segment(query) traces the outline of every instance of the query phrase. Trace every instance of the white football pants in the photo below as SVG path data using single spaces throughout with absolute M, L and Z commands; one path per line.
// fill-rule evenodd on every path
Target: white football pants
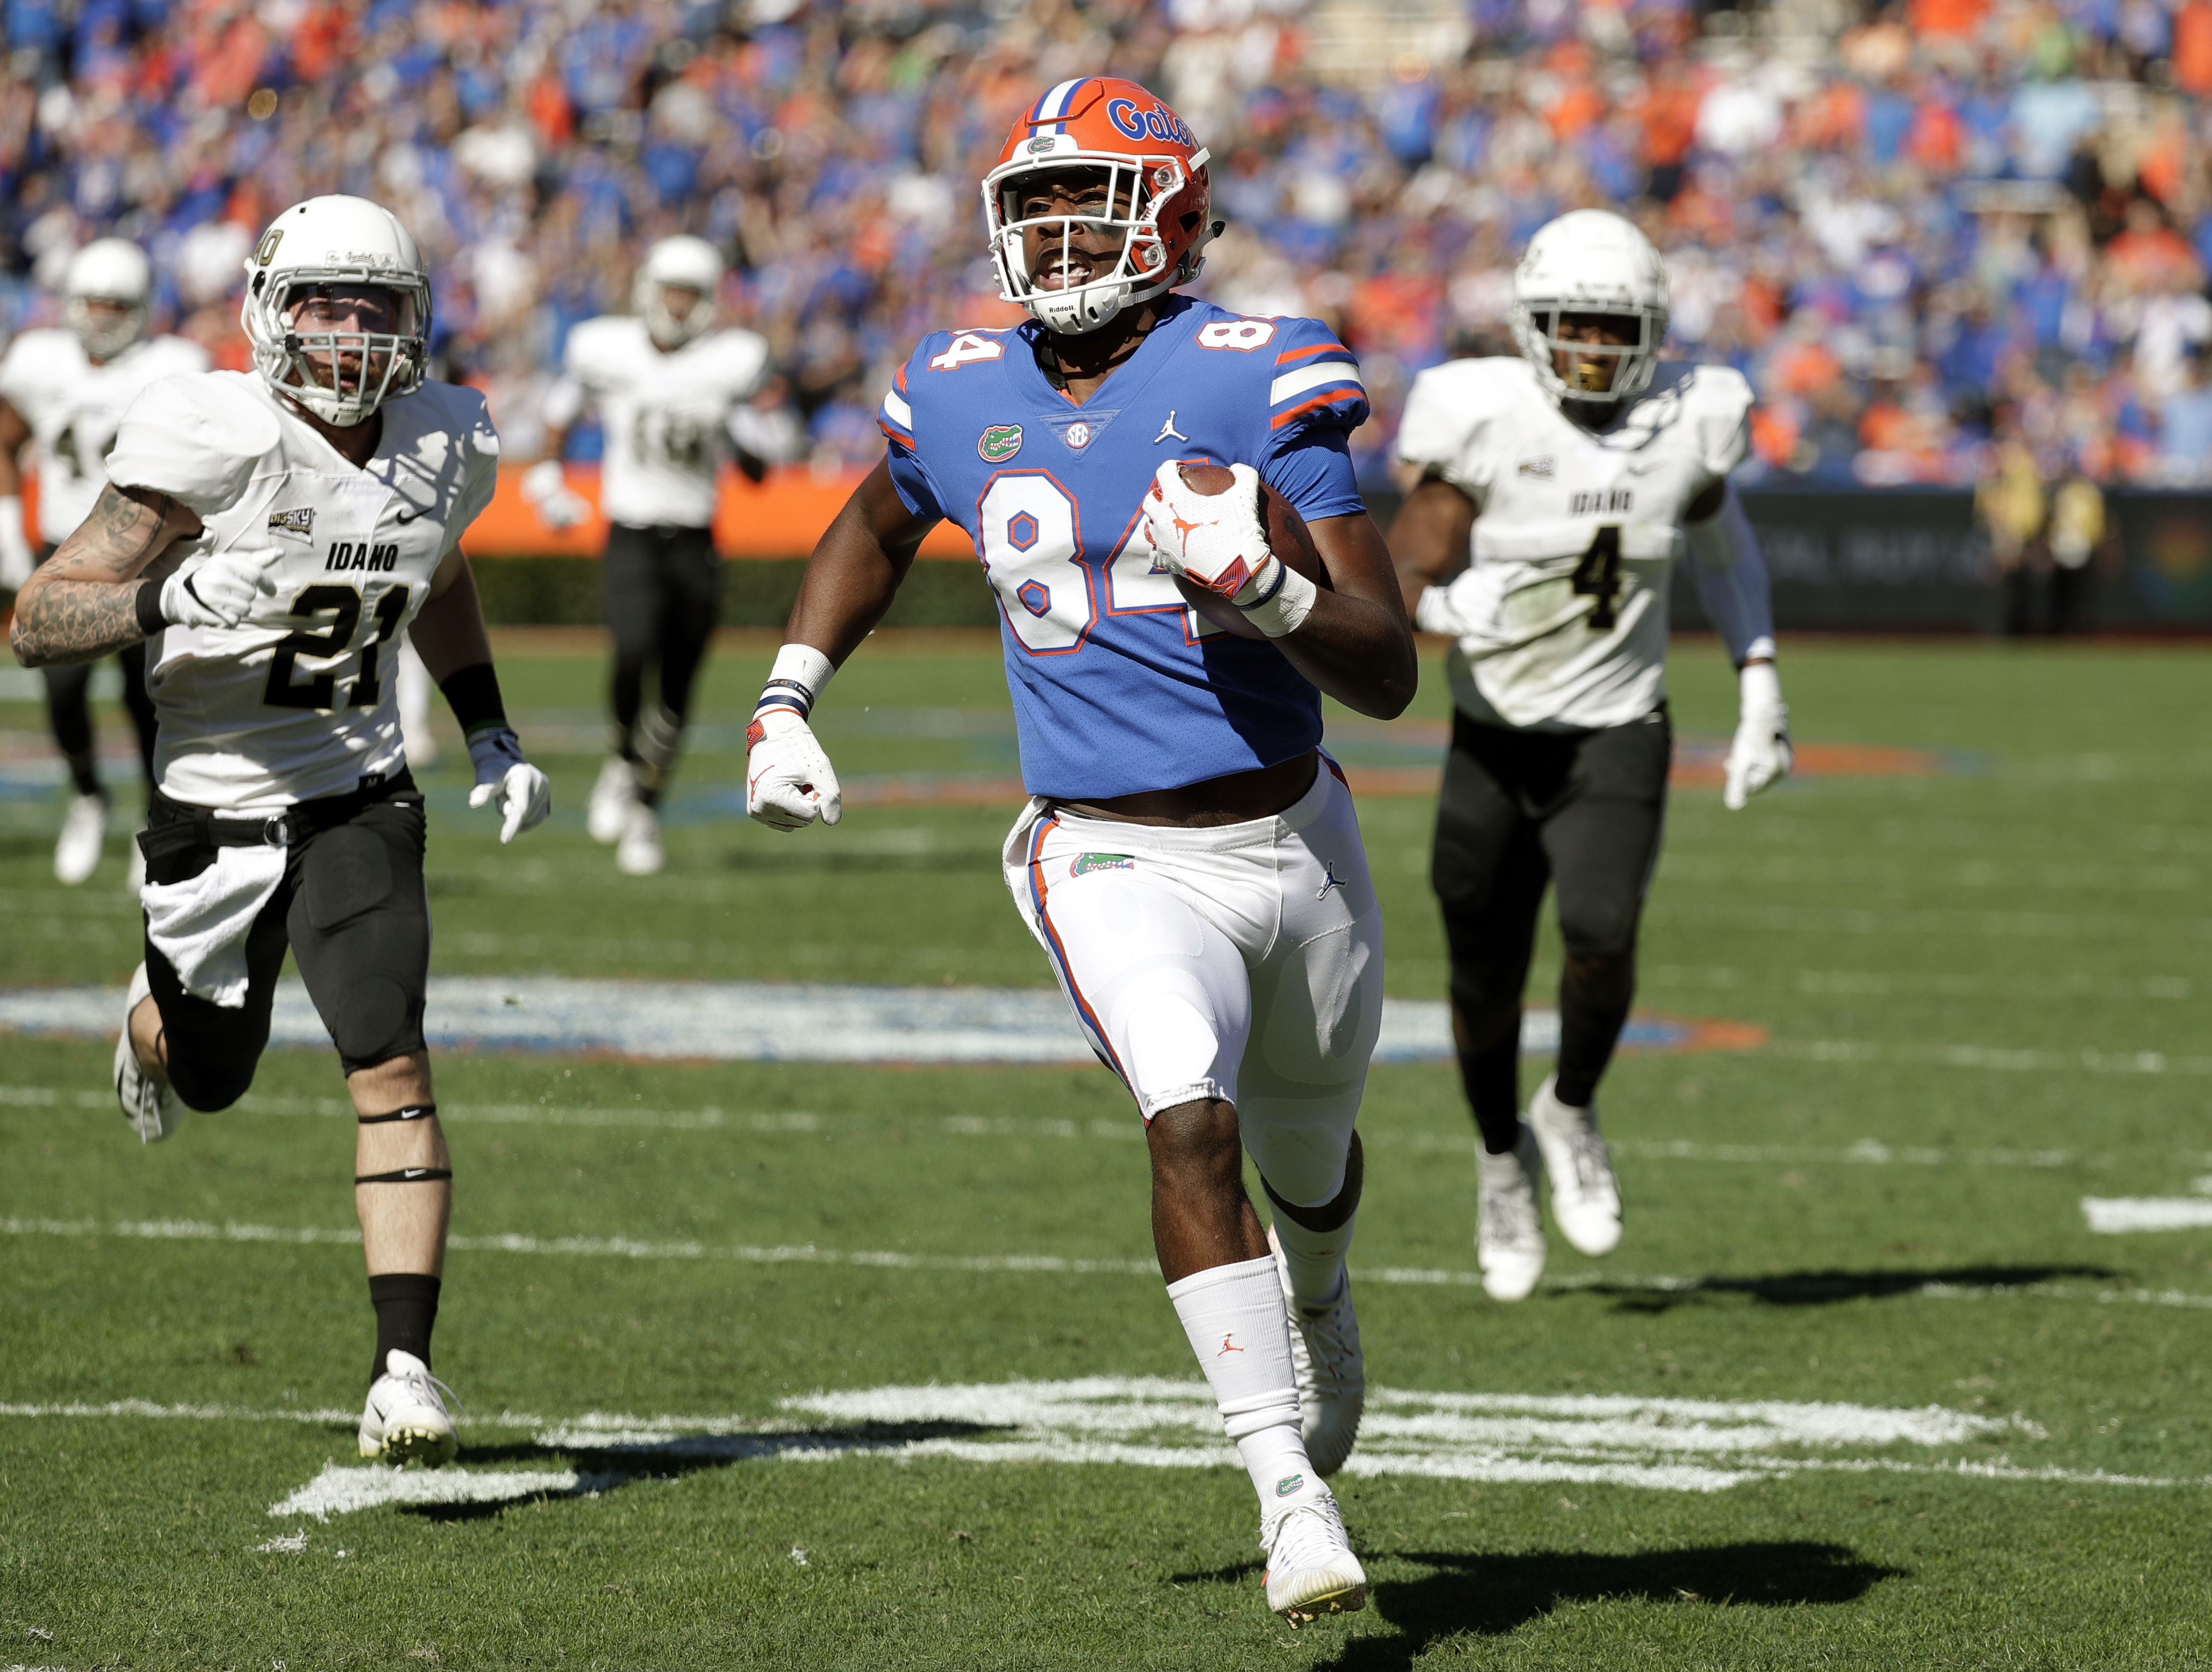
M 1351 793 L 1326 757 L 1310 791 L 1279 816 L 1209 829 L 1156 827 L 1081 818 L 1033 800 L 1005 843 L 1005 877 L 1025 921 L 1043 947 L 1088 1043 L 1130 1089 L 1146 1122 L 1162 1110 L 1200 1099 L 1222 1099 L 1237 1107 L 1243 1146 L 1275 1195 L 1297 1207 L 1322 1206 L 1339 1194 L 1370 1056 L 1378 1037 L 1382 992 L 1382 932 Z

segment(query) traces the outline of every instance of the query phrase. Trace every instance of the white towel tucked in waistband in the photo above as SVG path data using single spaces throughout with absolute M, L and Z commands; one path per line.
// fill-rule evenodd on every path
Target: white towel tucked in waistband
M 145 884 L 140 896 L 147 912 L 149 940 L 171 964 L 185 991 L 226 1008 L 241 1008 L 250 985 L 245 945 L 253 922 L 283 880 L 289 849 L 259 844 L 217 848 L 215 862 L 198 876 L 173 885 Z

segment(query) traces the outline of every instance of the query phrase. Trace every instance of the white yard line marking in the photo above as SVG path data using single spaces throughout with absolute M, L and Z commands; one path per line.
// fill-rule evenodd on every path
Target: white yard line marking
M 981 1463 L 1118 1464 L 1164 1468 L 1236 1468 L 1206 1385 L 1161 1378 L 1098 1377 L 1058 1383 L 902 1386 L 817 1393 L 781 1401 L 776 1416 L 593 1413 L 562 1419 L 514 1412 L 462 1419 L 469 1428 L 527 1431 L 545 1451 L 579 1460 L 580 1468 L 416 1470 L 327 1463 L 316 1477 L 270 1507 L 271 1517 L 326 1517 L 381 1505 L 518 1502 L 534 1498 L 589 1495 L 684 1461 L 824 1462 L 859 1456 L 947 1458 Z M 1736 1401 L 1417 1391 L 1372 1389 L 1360 1443 L 1347 1472 L 1488 1481 L 1609 1484 L 1654 1490 L 1714 1492 L 1755 1480 L 1815 1473 L 1889 1473 L 2081 1485 L 2201 1487 L 2212 1479 L 2127 1475 L 2015 1462 L 2010 1455 L 1922 1459 L 1895 1455 L 1899 1447 L 1930 1451 L 1991 1443 L 2040 1444 L 2045 1430 L 2023 1415 L 1987 1416 L 1935 1406 L 1881 1408 L 1834 1401 Z M 269 1410 L 124 1400 L 105 1403 L 0 1404 L 0 1416 L 349 1424 L 346 1410 Z
M 629 1238 L 490 1234 L 452 1236 L 450 1249 L 535 1256 L 635 1260 L 726 1261 L 748 1264 L 806 1264 L 880 1269 L 1051 1275 L 1158 1277 L 1157 1263 L 1146 1258 L 1091 1258 L 1021 1254 L 954 1256 L 886 1250 L 842 1250 L 808 1245 L 754 1246 Z M 0 1236 L 123 1238 L 170 1241 L 358 1245 L 361 1233 L 354 1227 L 285 1227 L 179 1219 L 104 1221 L 0 1217 Z M 1960 1284 L 1933 1279 L 1899 1285 L 1881 1298 L 1923 1297 L 1945 1299 L 2033 1298 L 2212 1309 L 2212 1295 L 2057 1283 Z M 1761 1283 L 1786 1287 L 1788 1277 L 1702 1277 L 1595 1272 L 1546 1279 L 1543 1288 L 1559 1292 L 1593 1288 L 1612 1292 L 1756 1294 Z M 1353 1274 L 1359 1283 L 1411 1286 L 1480 1286 L 1479 1272 L 1446 1268 L 1363 1267 Z M 0 1404 L 0 1415 L 36 1413 Z M 2185 1205 L 2212 1210 L 2212 1201 Z M 2191 1223 L 2212 1224 L 2211 1213 Z
M 2057 1168 L 2077 1164 L 2080 1158 L 2069 1150 L 1947 1149 L 1888 1144 L 1869 1136 L 1848 1146 L 1744 1145 L 1679 1140 L 1610 1138 L 1613 1153 L 1638 1159 L 1729 1164 L 1960 1165 L 2000 1167 Z M 441 1118 L 447 1122 L 677 1130 L 728 1130 L 773 1134 L 913 1127 L 875 1117 L 827 1116 L 800 1110 L 734 1112 L 711 1106 L 693 1110 L 625 1109 L 544 1104 L 478 1104 L 441 1102 Z M 1133 1114 L 1120 1119 L 1073 1120 L 956 1115 L 939 1118 L 937 1128 L 949 1135 L 1141 1142 L 1142 1125 Z M 1370 1147 L 1473 1155 L 1475 1138 L 1469 1130 L 1418 1133 L 1379 1126 L 1362 1128 L 1363 1140 Z M 235 1107 L 247 1113 L 354 1119 L 353 1107 L 344 1100 L 249 1093 Z M 112 1093 L 0 1084 L 0 1106 L 112 1108 Z
M 349 1468 L 327 1462 L 319 1475 L 269 1508 L 270 1517 L 312 1516 L 318 1520 L 385 1505 L 444 1505 L 514 1502 L 542 1494 L 575 1493 L 581 1481 L 574 1470 L 528 1471 L 447 1468 L 432 1471 L 392 1468 L 378 1465 Z
M 2201 1196 L 2194 1198 L 2083 1198 L 2080 1203 L 2090 1231 L 2107 1235 L 2163 1231 L 2212 1227 L 2212 1200 Z
M 2016 1073 L 2087 1072 L 2091 1073 L 2212 1075 L 2212 1055 L 2171 1055 L 2156 1050 L 2108 1051 L 2088 1046 L 2072 1052 L 1960 1044 L 1899 1044 L 1857 1041 L 1774 1041 L 1765 1049 L 1781 1055 L 1819 1062 L 1893 1062 Z

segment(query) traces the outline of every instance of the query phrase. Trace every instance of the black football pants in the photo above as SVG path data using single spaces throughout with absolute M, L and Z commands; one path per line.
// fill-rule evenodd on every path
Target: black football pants
M 1671 756 L 1671 724 L 1664 706 L 1632 724 L 1585 732 L 1544 733 L 1483 725 L 1457 714 L 1439 803 L 1431 879 L 1442 909 L 1451 965 L 1450 995 L 1462 1083 L 1489 1152 L 1512 1149 L 1519 1126 L 1518 1059 L 1522 1000 L 1544 890 L 1554 885 L 1565 957 L 1559 997 L 1561 1027 L 1556 1095 L 1572 1106 L 1589 1104 L 1625 1025 L 1634 988 L 1634 951 L 1642 906 L 1659 849 Z
M 253 922 L 245 945 L 250 987 L 243 1006 L 230 1009 L 185 991 L 168 959 L 148 939 L 145 953 L 149 982 L 162 1022 L 170 1084 L 186 1107 L 206 1112 L 228 1108 L 248 1090 L 269 1038 L 276 986 L 288 949 L 348 1073 L 421 1050 L 431 935 L 423 869 L 426 830 L 422 795 L 404 770 L 387 783 L 349 795 L 303 803 L 295 811 L 284 879 Z M 215 862 L 219 842 L 242 840 L 228 815 L 212 815 L 229 829 L 211 830 L 210 812 L 155 795 L 142 844 L 149 882 L 171 885 L 198 875 Z
M 611 529 L 603 562 L 604 605 L 615 651 L 611 695 L 617 751 L 633 765 L 643 801 L 656 805 L 671 774 L 696 681 L 718 618 L 722 569 L 708 529 L 670 526 L 641 527 L 616 524 Z M 658 700 L 652 712 L 644 713 L 644 682 L 649 667 L 657 672 Z

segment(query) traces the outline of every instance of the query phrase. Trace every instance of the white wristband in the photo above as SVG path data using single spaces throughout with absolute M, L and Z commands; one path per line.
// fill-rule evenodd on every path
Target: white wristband
M 1783 695 L 1777 669 L 1771 662 L 1759 662 L 1746 666 L 1740 672 L 1740 701 L 1743 709 L 1774 710 L 1783 707 Z
M 836 672 L 835 665 L 822 652 L 804 644 L 787 643 L 779 651 L 755 713 L 769 707 L 787 708 L 805 719 Z
M 1301 627 L 1312 611 L 1318 591 L 1317 585 L 1285 564 L 1280 564 L 1281 581 L 1271 595 L 1262 601 L 1244 608 L 1245 617 L 1267 638 L 1275 639 L 1288 635 Z

